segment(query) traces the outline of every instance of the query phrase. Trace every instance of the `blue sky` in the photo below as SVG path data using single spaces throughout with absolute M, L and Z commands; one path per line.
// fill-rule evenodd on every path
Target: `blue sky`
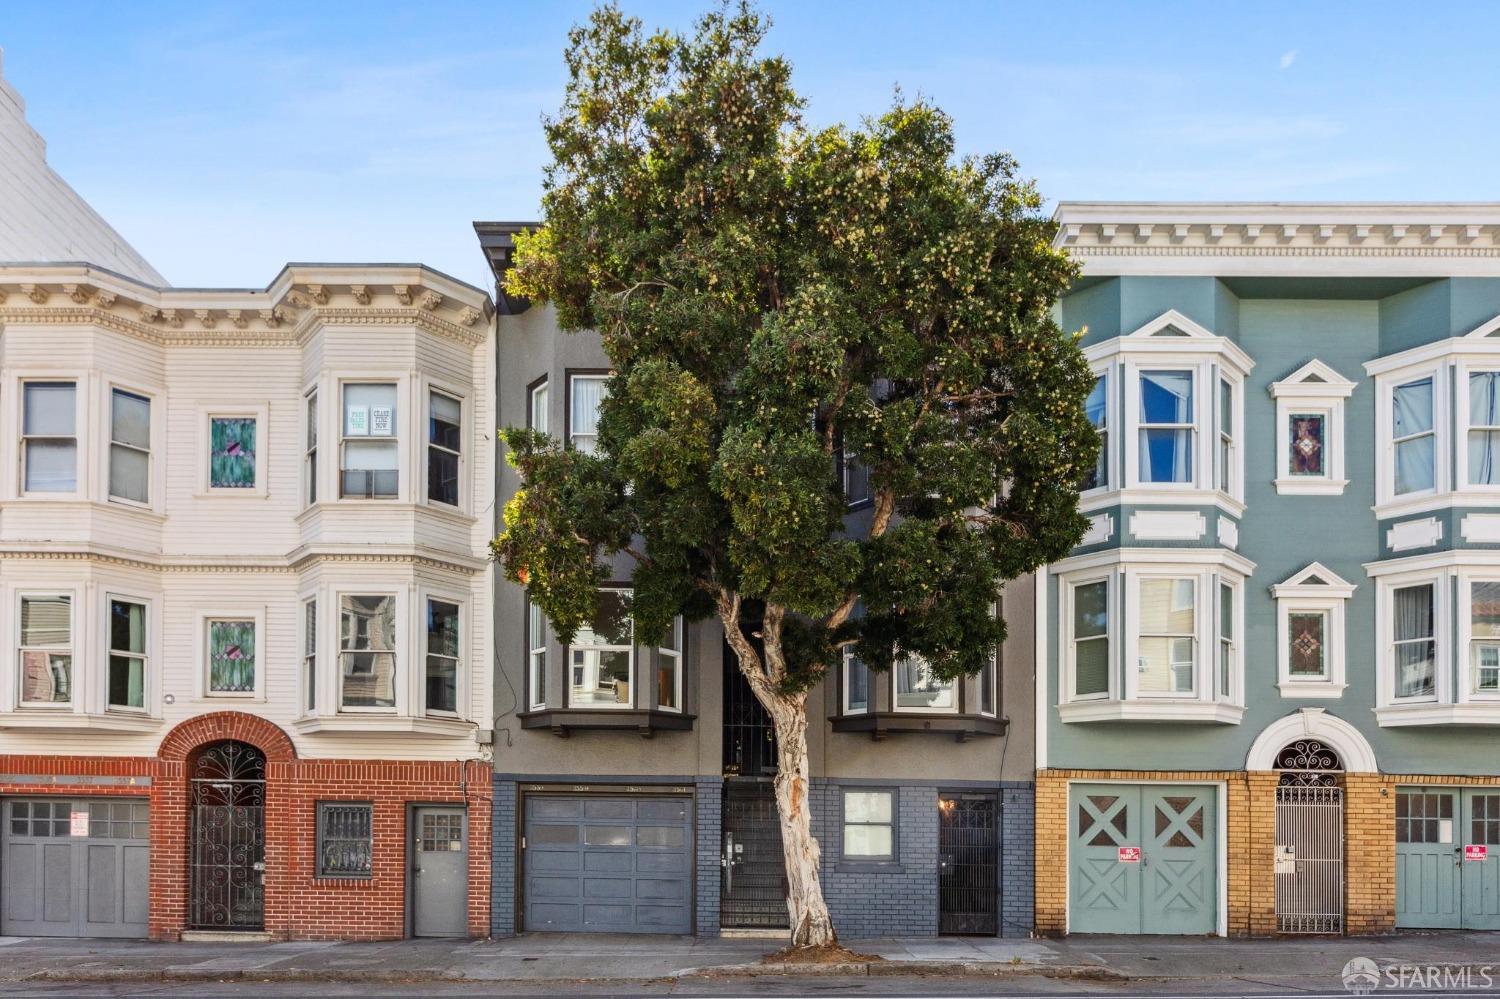
M 53 0 L 0 0 L 4 75 L 19 89 L 59 171 L 176 285 L 264 285 L 286 261 L 421 261 L 477 284 L 488 278 L 468 224 L 474 219 L 533 217 L 546 155 L 538 118 L 560 102 L 564 33 L 591 5 L 579 2 L 253 2 L 88 2 L 67 13 Z M 1500 76 L 1493 72 L 1500 5 L 1488 3 L 1022 3 L 764 0 L 775 22 L 769 45 L 790 56 L 813 123 L 851 120 L 886 107 L 894 85 L 930 97 L 954 115 L 963 152 L 1009 150 L 1050 199 L 1500 200 Z M 686 27 L 704 3 L 626 2 L 649 23 Z

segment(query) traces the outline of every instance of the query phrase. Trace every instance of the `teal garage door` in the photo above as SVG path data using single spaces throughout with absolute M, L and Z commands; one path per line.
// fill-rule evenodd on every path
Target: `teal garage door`
M 1075 784 L 1070 789 L 1069 888 L 1069 932 L 1079 933 L 1210 934 L 1217 930 L 1218 897 L 1216 788 L 1191 785 Z
M 1396 923 L 1401 928 L 1455 928 L 1481 930 L 1500 929 L 1500 794 L 1490 789 L 1427 788 L 1398 788 L 1396 799 Z

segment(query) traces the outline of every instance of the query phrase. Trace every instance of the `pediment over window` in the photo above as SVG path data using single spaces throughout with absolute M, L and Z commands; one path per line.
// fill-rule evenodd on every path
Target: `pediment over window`
M 1472 338 L 1479 339 L 1500 337 L 1500 315 L 1497 315 L 1463 336 L 1466 338 Z
M 1333 598 L 1348 598 L 1354 591 L 1357 585 L 1349 583 L 1321 563 L 1316 561 L 1309 564 L 1283 581 L 1271 587 L 1273 597 L 1302 596 L 1319 596 Z
M 1174 309 L 1171 309 L 1127 335 L 1128 338 L 1154 338 L 1214 339 L 1216 334 Z
M 1294 395 L 1327 398 L 1347 398 L 1352 392 L 1356 383 L 1345 378 L 1327 364 L 1315 358 L 1309 361 L 1284 378 L 1271 384 L 1269 389 L 1272 396 Z

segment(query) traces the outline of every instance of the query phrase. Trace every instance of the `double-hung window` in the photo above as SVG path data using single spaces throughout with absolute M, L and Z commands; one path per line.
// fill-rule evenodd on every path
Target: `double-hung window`
M 1194 579 L 1145 577 L 1139 582 L 1139 608 L 1140 624 L 1137 671 L 1137 688 L 1142 694 L 1159 696 L 1190 695 L 1195 692 L 1196 634 L 1196 585 Z
M 397 497 L 399 491 L 397 411 L 397 386 L 393 383 L 347 383 L 342 386 L 343 406 L 341 452 L 341 495 L 346 498 L 387 499 Z
M 318 424 L 318 392 L 314 390 L 305 396 L 306 438 L 303 464 L 306 487 L 306 499 L 308 506 L 318 502 L 318 466 L 317 462 L 319 429 Z
M 894 793 L 887 790 L 882 791 L 844 790 L 843 795 L 843 828 L 842 853 L 845 858 L 856 860 L 894 860 Z
M 1109 579 L 1098 579 L 1079 583 L 1071 587 L 1071 605 L 1072 619 L 1070 659 L 1074 699 L 1107 697 L 1110 690 L 1110 641 Z
M 429 396 L 428 488 L 428 500 L 451 506 L 459 506 L 459 474 L 462 445 L 461 401 L 438 391 L 430 391 Z
M 1219 379 L 1219 411 L 1218 442 L 1216 468 L 1216 484 L 1219 489 L 1227 493 L 1235 492 L 1233 478 L 1236 469 L 1235 452 L 1235 424 L 1234 387 L 1228 380 Z
M 942 680 L 935 676 L 929 663 L 921 657 L 909 654 L 895 664 L 893 670 L 895 682 L 895 706 L 897 711 L 953 712 L 957 710 L 957 693 L 955 680 Z
M 1429 376 L 1396 386 L 1392 393 L 1392 436 L 1394 452 L 1393 493 L 1398 496 L 1435 489 L 1436 480 L 1436 438 L 1434 420 L 1434 376 Z
M 597 445 L 598 422 L 601 405 L 608 392 L 608 375 L 571 375 L 569 383 L 570 401 L 569 424 L 569 437 L 573 447 L 579 451 L 593 455 Z
M 1082 490 L 1109 488 L 1108 374 L 1102 374 L 1097 377 L 1085 403 L 1086 416 L 1095 428 L 1100 438 L 1100 450 L 1093 469 L 1086 474 L 1081 486 Z
M 340 600 L 340 705 L 342 709 L 390 709 L 396 705 L 396 598 L 391 595 L 343 595 Z
M 681 617 L 675 617 L 670 625 L 666 641 L 657 650 L 657 708 L 673 712 L 682 710 L 683 654 L 683 625 Z
M 843 713 L 848 714 L 867 713 L 870 709 L 870 696 L 871 692 L 870 671 L 866 664 L 851 651 L 846 650 L 843 659 Z
M 1193 461 L 1196 429 L 1194 423 L 1194 373 L 1190 370 L 1148 370 L 1140 371 L 1139 380 L 1139 477 L 1142 483 L 1190 483 L 1194 482 Z
M 527 600 L 528 680 L 528 705 L 531 710 L 541 710 L 547 706 L 547 679 L 548 657 L 547 623 L 539 605 Z
M 1392 592 L 1392 635 L 1395 697 L 1399 699 L 1432 698 L 1435 694 L 1436 658 L 1435 610 L 1436 598 L 1436 584 L 1431 582 L 1395 588 Z
M 1467 481 L 1469 485 L 1492 486 L 1500 485 L 1500 371 L 1474 371 L 1468 377 Z
M 318 610 L 318 603 L 315 598 L 305 601 L 303 605 L 304 627 L 303 641 L 304 645 L 303 657 L 304 665 L 305 699 L 306 711 L 311 714 L 317 708 Z
M 35 381 L 23 383 L 22 460 L 24 491 L 28 493 L 71 493 L 77 491 L 76 382 Z
M 532 385 L 528 391 L 528 427 L 540 433 L 545 434 L 549 433 L 549 390 L 547 381 L 544 377 L 541 381 Z
M 1500 581 L 1487 580 L 1470 582 L 1470 693 L 1482 697 L 1500 697 Z
M 1232 584 L 1220 580 L 1218 587 L 1219 602 L 1218 609 L 1218 657 L 1215 690 L 1216 697 L 1221 700 L 1231 699 L 1234 693 L 1233 684 L 1238 648 L 1236 637 L 1235 606 L 1235 592 Z
M 598 590 L 594 616 L 576 633 L 568 651 L 569 677 L 568 703 L 571 707 L 619 709 L 632 707 L 634 652 L 633 620 L 630 615 L 630 591 L 610 588 Z
M 458 708 L 458 684 L 460 660 L 460 609 L 456 603 L 428 598 L 426 606 L 427 651 L 425 666 L 425 708 L 430 713 L 455 714 Z
M 146 397 L 119 389 L 111 389 L 110 439 L 108 483 L 109 497 L 141 504 L 149 503 L 150 468 L 151 402 Z
M 19 660 L 20 666 L 20 701 L 22 705 L 52 705 L 67 704 L 72 701 L 72 596 L 57 594 L 20 596 Z
M 109 635 L 107 693 L 107 706 L 111 709 L 144 709 L 148 659 L 147 654 L 147 606 L 141 602 L 111 597 L 109 601 Z

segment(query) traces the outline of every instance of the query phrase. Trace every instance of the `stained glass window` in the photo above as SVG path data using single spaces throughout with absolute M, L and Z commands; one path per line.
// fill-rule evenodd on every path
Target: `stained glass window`
M 208 624 L 209 689 L 212 693 L 236 693 L 253 692 L 256 686 L 255 637 L 255 622 L 251 620 L 211 620 Z
M 1290 418 L 1290 446 L 1289 450 L 1290 474 L 1297 476 L 1325 476 L 1325 457 L 1326 449 L 1325 416 L 1321 414 L 1293 414 Z
M 210 488 L 255 488 L 256 442 L 256 419 L 252 417 L 212 417 L 210 421 Z
M 1293 612 L 1288 612 L 1288 670 L 1291 677 L 1320 678 L 1325 676 L 1327 659 L 1326 645 L 1327 635 L 1327 614 L 1323 612 Z

